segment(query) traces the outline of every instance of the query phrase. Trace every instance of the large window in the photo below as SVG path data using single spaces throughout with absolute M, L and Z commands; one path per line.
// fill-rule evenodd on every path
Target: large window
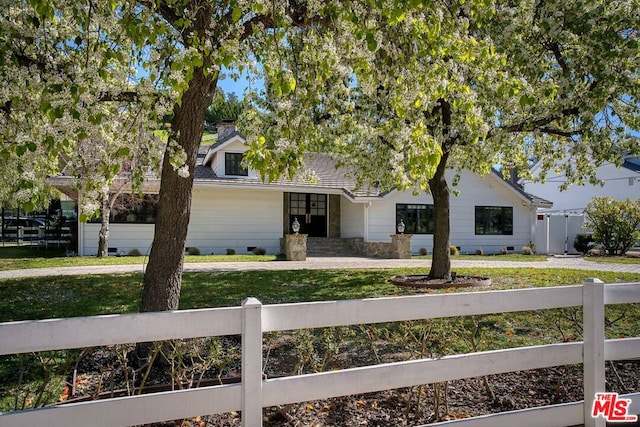
M 230 176 L 248 176 L 248 169 L 242 165 L 243 153 L 225 153 L 225 175 Z
M 110 217 L 110 223 L 118 224 L 119 223 L 143 223 L 152 224 L 156 222 L 157 215 L 158 195 L 154 195 L 148 194 L 141 197 L 136 195 L 126 194 L 120 194 L 113 205 Z M 99 217 L 90 221 L 92 222 L 101 222 L 101 218 Z
M 513 207 L 480 206 L 475 206 L 475 235 L 513 235 Z
M 410 234 L 433 234 L 434 230 L 434 212 L 433 205 L 419 204 L 396 204 L 396 225 L 402 220 L 405 225 L 405 233 Z

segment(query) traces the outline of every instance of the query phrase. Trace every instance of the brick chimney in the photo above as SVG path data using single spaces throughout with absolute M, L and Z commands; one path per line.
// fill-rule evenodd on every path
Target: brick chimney
M 232 120 L 221 120 L 217 125 L 218 140 L 221 140 L 233 132 L 236 131 L 236 125 L 234 121 Z

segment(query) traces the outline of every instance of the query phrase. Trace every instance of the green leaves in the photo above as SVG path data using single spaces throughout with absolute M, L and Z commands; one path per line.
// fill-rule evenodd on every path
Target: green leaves
M 46 19 L 52 19 L 54 16 L 54 8 L 49 1 L 43 0 L 29 0 L 29 3 L 34 9 L 39 16 Z
M 372 52 L 376 51 L 378 47 L 378 45 L 377 41 L 373 32 L 367 32 L 365 38 L 366 38 L 367 48 Z
M 232 20 L 235 22 L 239 21 L 242 18 L 243 14 L 242 9 L 239 7 L 234 7 L 232 11 Z
M 288 76 L 284 78 L 283 79 L 281 83 L 281 89 L 283 94 L 287 95 L 294 91 L 296 87 L 296 79 L 292 76 Z
M 594 197 L 589 203 L 585 209 L 586 221 L 585 226 L 593 230 L 593 236 L 597 244 L 602 245 L 609 255 L 625 254 L 628 249 L 640 239 L 640 231 L 637 230 L 640 225 L 640 200 L 618 200 L 608 197 Z
M 530 95 L 524 94 L 519 99 L 519 103 L 521 107 L 533 106 L 536 102 L 536 98 L 535 97 Z

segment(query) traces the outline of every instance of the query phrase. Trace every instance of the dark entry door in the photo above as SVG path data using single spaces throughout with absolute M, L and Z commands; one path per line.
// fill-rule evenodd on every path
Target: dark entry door
M 327 198 L 325 194 L 289 193 L 289 226 L 293 223 L 296 217 L 301 226 L 300 231 L 301 234 L 307 234 L 311 237 L 327 237 Z

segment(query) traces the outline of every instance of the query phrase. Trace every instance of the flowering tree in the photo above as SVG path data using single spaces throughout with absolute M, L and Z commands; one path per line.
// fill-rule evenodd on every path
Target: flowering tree
M 167 111 L 162 94 L 148 78 L 138 78 L 136 66 L 140 61 L 131 41 L 124 38 L 114 4 L 89 2 L 84 5 L 44 2 L 2 2 L 0 50 L 0 74 L 3 80 L 0 96 L 2 111 L 0 118 L 1 156 L 11 159 L 28 172 L 17 184 L 26 200 L 37 195 L 34 176 L 56 175 L 61 172 L 68 176 L 77 177 L 77 189 L 81 194 L 80 218 L 85 221 L 101 210 L 103 221 L 99 236 L 99 254 L 107 253 L 110 188 L 116 176 L 122 175 L 122 165 L 130 166 L 125 174 L 129 191 L 139 185 L 152 164 L 159 164 L 159 140 L 153 133 L 161 124 L 156 119 Z M 120 181 L 120 191 L 126 187 Z
M 138 190 L 145 178 L 155 178 L 159 170 L 159 160 L 161 156 L 161 138 L 154 133 L 155 123 L 140 118 L 139 110 L 128 111 L 124 106 L 110 114 L 111 119 L 92 130 L 93 134 L 78 142 L 75 150 L 63 159 L 65 175 L 78 177 L 79 188 L 82 192 L 81 219 L 85 220 L 99 214 L 101 222 L 99 233 L 97 257 L 108 255 L 109 239 L 109 223 L 111 213 L 120 199 L 121 194 Z
M 110 120 L 127 105 L 142 105 L 151 123 L 168 116 L 168 138 L 162 161 L 159 207 L 153 243 L 144 280 L 142 311 L 178 309 L 184 248 L 190 212 L 195 161 L 202 134 L 206 108 L 211 105 L 222 66 L 242 70 L 252 66 L 263 50 L 272 46 L 271 40 L 295 33 L 298 28 L 316 25 L 328 27 L 342 19 L 342 10 L 349 10 L 351 1 L 255 1 L 243 0 L 223 1 L 187 0 L 179 2 L 171 0 L 157 2 L 116 0 L 79 4 L 53 0 L 30 0 L 16 3 L 3 0 L 0 43 L 2 87 L 0 93 L 2 145 L 4 149 L 17 152 L 27 149 L 49 153 L 74 153 L 82 141 L 94 139 L 96 128 Z M 170 100 L 171 110 L 169 116 L 153 108 L 164 99 Z M 117 149 L 116 156 L 126 159 L 133 150 Z M 117 169 L 111 158 L 103 163 L 111 172 Z M 51 167 L 53 173 L 61 166 Z
M 626 144 L 625 131 L 638 128 L 638 0 L 595 1 L 473 0 L 469 1 L 387 0 L 230 0 L 90 1 L 81 5 L 55 0 L 31 0 L 17 3 L 0 0 L 4 13 L 0 28 L 2 141 L 11 150 L 32 149 L 55 153 L 71 150 L 93 127 L 111 117 L 100 109 L 121 102 L 144 105 L 151 122 L 166 116 L 153 108 L 160 98 L 170 100 L 168 138 L 162 163 L 159 209 L 152 248 L 144 280 L 142 311 L 178 309 L 184 249 L 190 213 L 194 168 L 207 108 L 211 105 L 222 67 L 263 73 L 267 88 L 243 123 L 252 148 L 248 159 L 269 178 L 292 173 L 302 165 L 302 154 L 312 151 L 329 152 L 356 172 L 362 186 L 377 180 L 383 188 L 412 188 L 433 193 L 436 215 L 432 277 L 446 277 L 451 273 L 448 255 L 448 184 L 443 177 L 447 165 L 486 173 L 494 163 L 516 166 L 531 154 L 553 161 L 567 146 L 573 154 L 575 179 L 583 178 L 585 158 L 610 159 Z
M 571 182 L 596 181 L 594 166 L 609 160 L 620 164 L 626 153 L 640 150 L 632 131 L 640 131 L 640 66 L 638 25 L 640 14 L 639 0 L 601 2 L 596 0 L 560 1 L 517 0 L 513 1 L 429 2 L 414 8 L 391 7 L 358 9 L 328 36 L 324 31 L 311 31 L 274 39 L 274 46 L 261 57 L 267 77 L 266 94 L 253 100 L 256 108 L 245 117 L 244 124 L 252 149 L 247 158 L 270 179 L 304 166 L 302 153 L 312 151 L 332 153 L 341 165 L 349 167 L 363 186 L 376 182 L 384 189 L 396 188 L 430 192 L 434 199 L 435 222 L 433 259 L 430 277 L 448 280 L 451 275 L 449 247 L 449 184 L 444 177 L 446 168 L 465 169 L 486 175 L 498 163 L 507 171 L 515 167 L 526 176 L 530 158 L 542 160 L 542 178 L 549 169 L 563 169 Z
M 26 212 L 45 209 L 58 192 L 47 184 L 46 180 L 48 176 L 48 167 L 39 154 L 31 152 L 26 152 L 19 156 L 13 152 L 5 152 L 0 155 L 0 180 L 2 184 L 0 188 L 0 207 L 5 208 L 23 208 Z

